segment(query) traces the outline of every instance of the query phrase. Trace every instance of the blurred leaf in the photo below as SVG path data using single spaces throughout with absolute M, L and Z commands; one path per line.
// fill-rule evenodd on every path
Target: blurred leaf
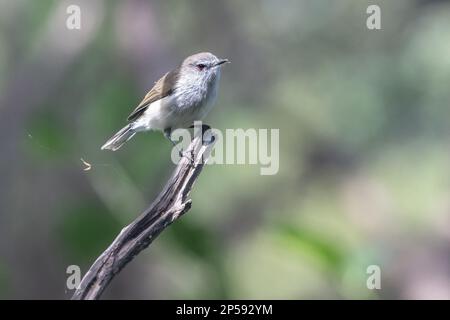
M 204 228 L 194 223 L 193 220 L 185 219 L 179 220 L 170 227 L 166 233 L 172 243 L 176 245 L 181 250 L 194 256 L 208 260 L 217 256 L 218 249 L 217 244 L 213 241 L 214 237 Z
M 44 111 L 34 115 L 31 120 L 31 123 L 27 130 L 28 140 L 27 146 L 28 146 L 27 150 L 29 150 L 36 156 L 44 158 L 48 158 L 61 156 L 68 152 L 73 141 L 70 138 L 62 120 L 56 115 L 54 111 Z
M 86 262 L 91 260 L 102 252 L 113 240 L 118 233 L 121 227 L 118 221 L 104 208 L 94 204 L 85 202 L 77 207 L 69 209 L 59 227 L 59 233 L 63 244 L 66 250 L 68 256 L 76 261 Z
M 328 269 L 337 272 L 340 270 L 344 257 L 340 249 L 333 243 L 325 241 L 321 235 L 308 230 L 303 230 L 287 225 L 280 228 L 283 239 L 288 243 L 289 247 L 301 254 L 305 254 L 318 261 Z

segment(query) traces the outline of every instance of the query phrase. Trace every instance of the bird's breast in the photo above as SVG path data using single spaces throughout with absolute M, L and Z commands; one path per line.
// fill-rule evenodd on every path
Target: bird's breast
M 188 111 L 192 112 L 199 109 L 207 108 L 212 105 L 217 95 L 217 82 L 219 82 L 215 79 L 209 82 L 202 81 L 180 84 L 174 94 L 176 102 L 174 106 L 180 112 Z

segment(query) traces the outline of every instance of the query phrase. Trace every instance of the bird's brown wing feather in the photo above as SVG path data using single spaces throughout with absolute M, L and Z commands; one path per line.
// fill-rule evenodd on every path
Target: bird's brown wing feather
M 152 103 L 163 98 L 172 94 L 178 77 L 178 69 L 173 70 L 173 71 L 166 73 L 163 77 L 158 80 L 150 91 L 146 95 L 136 108 L 128 117 L 128 121 L 133 121 L 140 117 L 145 111 L 149 106 Z

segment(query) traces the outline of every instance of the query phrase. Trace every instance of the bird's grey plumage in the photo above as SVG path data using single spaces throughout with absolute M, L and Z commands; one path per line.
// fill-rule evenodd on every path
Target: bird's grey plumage
M 220 72 L 220 66 L 229 61 L 219 59 L 211 53 L 203 52 L 187 57 L 181 65 L 172 71 L 167 73 L 160 79 L 155 84 L 127 119 L 131 122 L 103 145 L 101 149 L 117 150 L 137 132 L 152 130 L 159 130 L 170 133 L 172 129 L 189 127 L 195 121 L 203 119 L 212 107 L 217 95 Z

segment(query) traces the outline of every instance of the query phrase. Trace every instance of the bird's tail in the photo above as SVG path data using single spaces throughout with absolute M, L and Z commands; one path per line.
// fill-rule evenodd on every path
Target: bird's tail
M 106 142 L 101 148 L 103 150 L 107 149 L 110 150 L 115 151 L 119 149 L 122 145 L 134 136 L 136 132 L 131 128 L 131 124 L 129 124 L 123 128 L 119 131 Z

